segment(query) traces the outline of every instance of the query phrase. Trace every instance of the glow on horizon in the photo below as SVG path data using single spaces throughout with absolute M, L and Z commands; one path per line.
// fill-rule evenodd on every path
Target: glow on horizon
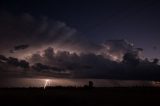
M 45 89 L 50 81 L 51 80 L 47 79 L 45 80 L 44 89 Z

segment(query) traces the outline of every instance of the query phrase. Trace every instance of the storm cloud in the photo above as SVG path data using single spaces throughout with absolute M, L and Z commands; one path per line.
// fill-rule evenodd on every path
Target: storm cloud
M 139 57 L 139 53 L 136 51 L 130 51 L 126 52 L 123 56 L 123 60 L 120 62 L 114 61 L 110 59 L 105 58 L 103 55 L 97 55 L 93 53 L 83 54 L 70 53 L 66 51 L 61 51 L 55 52 L 53 48 L 50 47 L 45 50 L 44 50 L 43 54 L 34 54 L 30 57 L 27 59 L 33 64 L 34 64 L 38 62 L 52 66 L 60 67 L 66 71 L 70 72 L 70 77 L 77 78 L 89 78 L 108 79 L 128 80 L 159 80 L 160 71 L 160 67 L 158 64 L 158 59 L 154 59 L 153 61 L 149 61 L 146 59 L 144 60 Z
M 10 57 L 8 58 L 2 55 L 0 57 L 0 66 L 1 72 L 11 72 L 15 74 L 16 73 L 20 76 L 22 77 L 31 75 L 32 76 L 37 77 L 40 75 L 53 77 L 78 78 L 87 78 L 102 79 L 106 79 L 127 80 L 150 80 L 150 81 L 154 80 L 159 81 L 160 71 L 160 67 L 158 63 L 160 61 L 157 59 L 152 60 L 154 61 L 150 61 L 146 59 L 143 60 L 139 57 L 138 52 L 133 52 L 129 51 L 123 55 L 123 60 L 120 62 L 105 58 L 103 55 L 99 55 L 92 53 L 85 54 L 81 53 L 82 54 L 71 53 L 67 51 L 54 51 L 54 48 L 50 47 L 43 51 L 43 53 L 39 54 L 38 53 L 34 54 L 27 58 L 27 60 L 20 60 L 16 58 Z M 18 74 L 21 73 L 20 75 Z
M 0 69 L 7 72 L 22 72 L 21 76 L 29 74 L 30 75 L 37 76 L 42 74 L 48 76 L 64 77 L 71 78 L 91 78 L 104 79 L 137 80 L 160 80 L 160 67 L 158 64 L 158 59 L 154 59 L 154 62 L 146 60 L 141 57 L 143 50 L 144 49 L 140 48 L 134 47 L 134 45 L 126 40 L 104 40 L 103 42 L 97 43 L 91 41 L 80 35 L 76 29 L 70 27 L 63 22 L 58 21 L 50 19 L 46 17 L 36 17 L 29 14 L 15 15 L 5 12 L 1 12 L 0 19 L 0 54 L 4 54 L 0 56 Z M 17 51 L 14 53 L 8 52 L 13 48 Z M 24 49 L 24 45 L 21 44 L 27 44 L 27 49 Z M 15 45 L 20 45 L 18 47 Z
M 69 27 L 68 25 L 63 22 L 57 21 L 44 16 L 38 17 L 33 16 L 30 14 L 26 13 L 19 15 L 12 14 L 8 12 L 1 12 L 0 17 L 0 38 L 1 36 L 0 43 L 0 53 L 5 55 L 19 58 L 23 59 L 29 55 L 31 55 L 35 53 L 40 52 L 49 47 L 53 48 L 57 51 L 62 50 L 70 52 L 79 54 L 82 53 L 92 53 L 98 55 L 102 55 L 107 58 L 114 60 L 116 60 L 121 61 L 124 53 L 128 51 L 132 51 L 135 49 L 132 43 L 130 43 L 126 40 L 104 40 L 106 41 L 100 43 L 96 43 L 80 35 L 80 33 L 74 28 Z M 20 51 L 17 50 L 17 45 L 21 45 L 23 44 L 27 44 L 27 49 L 23 49 L 23 47 L 20 47 Z M 11 49 L 14 48 L 14 50 Z M 28 47 L 29 44 L 29 49 Z M 17 53 L 12 53 L 15 52 Z
M 15 47 L 16 45 L 27 44 L 31 45 L 30 52 L 34 49 L 38 50 L 49 45 L 59 44 L 63 45 L 64 42 L 66 46 L 68 41 L 69 42 L 72 43 L 72 41 L 67 38 L 71 38 L 73 39 L 75 38 L 71 36 L 76 33 L 76 30 L 69 27 L 64 23 L 63 22 L 55 21 L 52 20 L 47 18 L 48 17 L 41 17 L 37 18 L 30 15 L 31 14 L 13 15 L 11 14 L 6 12 L 2 12 L 0 16 L 0 37 L 1 35 L 0 44 L 0 49 L 1 53 L 7 53 L 7 51 Z M 23 50 L 21 54 L 29 50 L 24 51 Z

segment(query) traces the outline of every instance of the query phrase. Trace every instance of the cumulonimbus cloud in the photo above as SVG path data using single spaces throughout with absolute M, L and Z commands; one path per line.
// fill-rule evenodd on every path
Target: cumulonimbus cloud
M 81 36 L 76 29 L 72 28 L 68 26 L 63 22 L 53 20 L 46 17 L 35 17 L 27 13 L 19 15 L 14 15 L 10 13 L 6 12 L 1 12 L 0 17 L 0 38 L 1 36 L 0 43 L 0 53 L 5 55 L 12 56 L 19 58 L 23 58 L 29 54 L 30 55 L 37 52 L 38 51 L 43 51 L 43 49 L 45 49 L 49 47 L 53 47 L 56 50 L 63 50 L 71 52 L 82 53 L 91 53 L 103 55 L 107 58 L 109 58 L 115 60 L 122 60 L 122 58 L 123 54 L 129 50 L 134 50 L 134 49 L 133 45 L 125 40 L 106 40 L 105 42 L 99 43 L 95 43 Z M 14 53 L 8 52 L 17 45 L 21 45 L 24 44 L 31 46 L 29 48 L 21 50 L 22 51 L 14 51 L 17 53 Z
M 68 26 L 63 22 L 55 21 L 46 17 L 35 17 L 29 14 L 18 15 L 14 15 L 5 12 L 0 14 L 0 38 L 1 36 L 0 43 L 0 54 L 4 54 L 8 57 L 3 56 L 0 57 L 1 63 L 0 63 L 13 68 L 9 68 L 6 70 L 13 70 L 11 69 L 20 70 L 19 67 L 24 68 L 28 63 L 31 65 L 28 70 L 32 70 L 34 72 L 44 72 L 48 73 L 52 72 L 51 76 L 57 73 L 62 73 L 66 75 L 67 72 L 67 77 L 82 78 L 93 78 L 116 79 L 131 79 L 154 80 L 159 80 L 160 72 L 159 73 L 160 68 L 156 61 L 152 62 L 140 59 L 140 55 L 143 49 L 139 48 L 135 48 L 133 44 L 128 42 L 127 40 L 107 40 L 101 43 L 95 43 L 87 39 L 80 36 L 77 30 Z M 29 48 L 18 51 L 14 53 L 10 53 L 9 50 L 13 48 L 17 45 L 21 45 L 23 44 L 30 45 Z M 24 61 L 19 61 L 19 58 L 27 59 Z M 6 58 L 12 56 L 17 58 Z M 0 68 L 4 68 L 1 64 Z
M 139 57 L 139 53 L 134 51 L 128 51 L 128 52 L 124 54 L 123 59 L 121 62 L 114 61 L 110 59 L 105 58 L 103 55 L 93 54 L 95 53 L 81 54 L 72 53 L 65 51 L 63 51 L 55 52 L 53 48 L 50 47 L 45 50 L 44 50 L 43 54 L 34 54 L 29 58 L 28 58 L 30 62 L 34 64 L 35 63 L 39 62 L 43 64 L 46 64 L 52 66 L 60 67 L 67 71 L 69 71 L 73 78 L 86 78 L 115 79 L 119 79 L 123 80 L 127 79 L 134 80 L 159 80 L 159 78 L 160 72 L 157 70 L 160 70 L 160 66 L 158 64 L 158 60 L 151 62 L 147 60 L 143 60 Z

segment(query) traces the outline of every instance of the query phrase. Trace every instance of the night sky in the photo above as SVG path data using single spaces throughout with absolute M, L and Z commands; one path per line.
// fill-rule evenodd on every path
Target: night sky
M 160 24 L 160 17 L 159 13 L 160 9 L 160 3 L 156 0 L 143 0 L 139 1 L 131 0 L 121 0 L 123 1 L 116 0 L 108 1 L 104 0 L 100 1 L 91 1 L 93 2 L 87 1 L 65 1 L 57 0 L 51 1 L 53 0 L 43 1 L 18 1 L 6 1 L 0 4 L 1 10 L 5 10 L 10 12 L 14 14 L 19 14 L 28 13 L 36 17 L 45 16 L 49 18 L 57 21 L 61 21 L 65 23 L 69 26 L 76 29 L 81 35 L 96 42 L 101 42 L 105 39 L 126 39 L 134 44 L 138 47 L 142 47 L 145 51 L 146 56 L 151 57 L 160 56 L 159 50 L 154 50 L 154 47 L 159 48 L 160 42 L 159 44 L 160 36 L 159 38 L 160 30 L 159 32 Z
M 160 2 L 156 0 L 97 0 L 90 1 L 82 0 L 81 1 L 75 0 L 57 0 L 31 1 L 13 0 L 15 1 L 7 0 L 1 0 L 0 5 L 0 66 L 2 79 L 19 78 L 37 78 L 46 77 L 50 78 L 54 77 L 63 78 L 84 78 L 105 79 L 128 80 L 160 80 L 160 67 L 158 61 L 160 57 L 160 6 Z

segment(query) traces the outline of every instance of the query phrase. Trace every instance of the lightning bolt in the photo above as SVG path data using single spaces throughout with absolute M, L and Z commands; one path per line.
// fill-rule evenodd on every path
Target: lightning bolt
M 48 78 L 46 81 L 45 79 L 44 90 L 46 88 L 49 82 Z

